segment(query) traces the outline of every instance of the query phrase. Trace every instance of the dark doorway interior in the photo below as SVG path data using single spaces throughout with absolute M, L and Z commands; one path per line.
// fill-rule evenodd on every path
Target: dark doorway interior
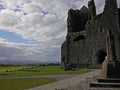
M 105 59 L 105 58 L 107 55 L 107 53 L 106 52 L 102 50 L 103 51 L 99 51 L 97 56 L 98 58 L 98 64 L 102 64 Z

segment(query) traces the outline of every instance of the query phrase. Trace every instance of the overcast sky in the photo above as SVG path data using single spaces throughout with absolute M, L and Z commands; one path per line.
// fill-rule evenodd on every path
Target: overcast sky
M 67 32 L 66 23 L 68 9 L 72 8 L 75 9 L 80 9 L 83 5 L 87 5 L 88 0 L 0 0 L 0 60 L 35 60 L 43 62 L 49 61 L 52 62 L 56 61 L 60 61 L 61 53 L 61 45 L 65 39 L 66 33 Z M 103 11 L 104 4 L 105 0 L 95 0 L 95 2 L 97 9 L 97 13 L 99 13 Z M 118 1 L 120 5 L 120 0 L 118 0 Z

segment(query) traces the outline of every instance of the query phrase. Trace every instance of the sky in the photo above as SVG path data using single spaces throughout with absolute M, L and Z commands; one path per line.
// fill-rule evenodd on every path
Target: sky
M 68 9 L 72 8 L 75 9 L 80 9 L 83 5 L 87 6 L 87 2 L 90 0 L 0 0 L 0 60 L 33 60 L 43 62 L 60 62 L 61 58 L 61 45 L 64 41 L 67 33 L 67 17 Z M 105 0 L 95 0 L 96 7 L 97 9 L 97 13 L 101 13 L 103 11 Z M 120 6 L 120 0 L 118 0 L 118 6 Z

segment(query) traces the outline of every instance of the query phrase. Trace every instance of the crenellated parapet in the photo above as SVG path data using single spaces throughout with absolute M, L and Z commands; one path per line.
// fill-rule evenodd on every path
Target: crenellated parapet
M 70 9 L 68 12 L 67 25 L 68 29 L 68 33 L 71 32 L 79 32 L 85 30 L 85 26 L 87 22 L 89 19 L 88 15 L 89 16 L 88 8 L 84 6 L 79 10 L 76 10 Z

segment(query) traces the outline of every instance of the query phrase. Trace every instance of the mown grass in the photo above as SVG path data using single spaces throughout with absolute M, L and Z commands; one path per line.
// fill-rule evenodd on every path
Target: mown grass
M 65 71 L 60 69 L 60 66 L 37 66 L 33 68 L 21 69 L 16 71 L 10 72 L 8 72 L 0 73 L 0 78 L 12 77 L 19 76 L 26 76 L 37 75 L 41 75 L 56 74 L 80 74 L 85 73 L 91 71 L 87 69 L 79 69 L 75 70 Z
M 13 79 L 0 79 L 0 90 L 23 90 L 34 87 L 46 84 L 52 82 L 57 81 L 51 78 L 15 78 Z
M 52 82 L 57 81 L 51 78 L 19 78 L 22 76 L 30 76 L 41 75 L 56 74 L 80 74 L 85 73 L 90 71 L 92 70 L 85 69 L 81 69 L 66 71 L 60 69 L 60 66 L 28 66 L 30 67 L 26 66 L 22 66 L 24 67 L 20 66 L 20 67 L 15 66 L 13 67 L 0 67 L 1 72 L 0 73 L 0 90 L 22 90 L 38 86 Z M 18 78 L 11 78 L 13 77 L 20 77 Z M 3 69 L 5 70 L 2 70 Z M 9 71 L 6 71 L 7 70 Z
M 19 70 L 31 68 L 31 66 L 3 66 L 5 67 L 0 67 L 0 72 L 10 72 Z

